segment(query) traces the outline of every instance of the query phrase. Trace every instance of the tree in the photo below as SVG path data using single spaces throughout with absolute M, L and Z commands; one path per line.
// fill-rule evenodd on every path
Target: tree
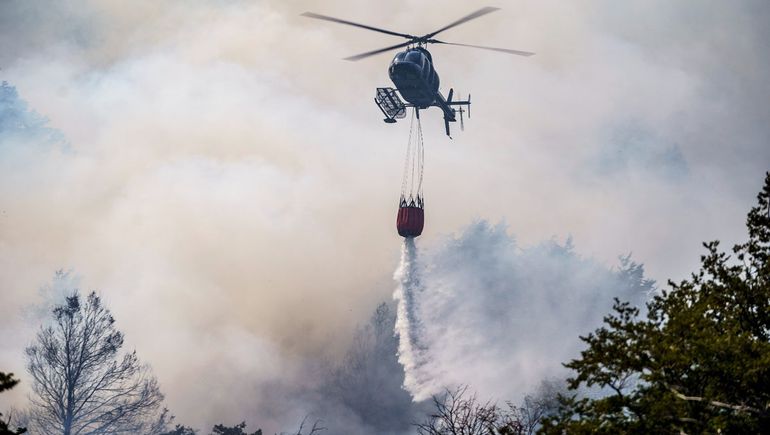
M 311 435 L 327 430 L 326 427 L 321 426 L 321 420 L 316 420 L 313 424 L 309 429 L 309 432 L 307 432 L 307 435 Z M 284 432 L 281 433 L 281 435 L 305 435 L 304 431 L 307 420 L 307 415 L 301 422 L 298 429 L 296 433 L 289 434 Z
M 233 426 L 226 426 L 223 424 L 217 424 L 212 429 L 212 435 L 262 435 L 263 431 L 259 429 L 251 434 L 246 433 L 246 424 L 245 421 Z M 196 432 L 188 428 L 177 426 L 177 430 L 161 435 L 194 435 Z M 315 434 L 322 431 L 326 430 L 327 428 L 321 426 L 321 420 L 316 420 L 312 426 L 308 430 L 307 435 Z M 297 431 L 290 434 L 286 432 L 281 432 L 282 435 L 305 435 L 304 431 L 307 420 L 306 416 L 301 422 Z
M 164 432 L 159 435 L 196 435 L 196 431 L 190 427 L 185 426 L 177 424 L 174 429 Z
M 66 143 L 62 134 L 58 131 L 49 127 L 47 119 L 29 108 L 28 104 L 20 97 L 16 88 L 4 80 L 0 85 L 0 145 L 9 140 L 20 140 L 29 145 L 62 145 Z
M 435 407 L 434 411 L 425 422 L 416 424 L 418 435 L 489 435 L 496 434 L 498 429 L 506 424 L 501 424 L 501 414 L 497 406 L 489 402 L 480 403 L 475 395 L 466 396 L 467 392 L 467 385 L 451 390 L 447 390 L 443 396 L 434 396 L 433 400 Z M 506 433 L 519 433 L 517 432 L 502 432 Z
M 215 425 L 212 430 L 212 435 L 262 435 L 263 431 L 259 429 L 251 434 L 248 434 L 245 430 L 247 423 L 243 422 L 232 427 L 228 427 L 221 424 Z
M 564 391 L 563 381 L 544 380 L 533 394 L 526 395 L 519 407 L 507 401 L 507 409 L 490 402 L 480 403 L 475 394 L 469 396 L 467 386 L 461 386 L 451 390 L 446 390 L 442 396 L 433 396 L 434 409 L 426 421 L 416 424 L 418 435 L 530 435 L 536 432 L 543 419 L 556 413 L 558 409 L 559 395 Z
M 407 431 L 418 408 L 412 400 L 408 392 L 403 389 L 404 371 L 397 358 L 398 342 L 394 334 L 395 314 L 386 303 L 381 303 L 375 310 L 367 324 L 357 330 L 350 346 L 341 362 L 330 368 L 324 376 L 326 380 L 319 390 L 325 398 L 318 413 L 324 415 L 326 411 L 323 406 L 340 404 L 350 411 L 367 426 L 366 431 L 377 433 L 399 433 Z M 330 431 L 335 432 L 341 430 L 330 424 Z
M 17 385 L 19 381 L 15 379 L 13 373 L 7 373 L 0 372 L 0 392 L 6 391 L 11 389 Z M 17 435 L 26 433 L 26 428 L 18 428 L 14 430 L 10 428 L 11 422 L 11 418 L 9 417 L 8 421 L 3 420 L 1 412 L 0 414 L 0 435 Z
M 65 435 L 152 434 L 163 432 L 171 418 L 167 410 L 159 408 L 163 397 L 159 390 L 157 381 L 152 375 L 148 366 L 140 363 L 135 351 L 119 356 L 124 340 L 123 334 L 115 328 L 115 321 L 107 308 L 103 306 L 100 297 L 92 292 L 83 301 L 76 289 L 63 303 L 52 308 L 53 322 L 39 331 L 33 344 L 26 349 L 27 367 L 32 379 L 31 420 L 37 432 L 49 434 L 60 433 Z
M 688 280 L 677 283 L 669 282 L 670 289 L 662 292 L 646 304 L 646 314 L 642 317 L 638 308 L 617 300 L 611 313 L 604 320 L 605 325 L 581 339 L 588 344 L 581 356 L 565 365 L 577 373 L 569 382 L 570 389 L 575 390 L 583 386 L 599 390 L 599 397 L 563 397 L 558 415 L 546 419 L 542 433 L 698 433 L 711 432 L 734 433 L 767 433 L 770 428 L 770 260 L 770 172 L 747 219 L 748 241 L 733 247 L 733 257 L 720 251 L 718 241 L 704 243 L 707 251 L 701 258 L 701 269 Z
M 518 431 L 508 433 L 512 434 L 531 435 L 535 433 L 544 419 L 557 413 L 559 406 L 559 396 L 565 392 L 564 380 L 547 379 L 542 381 L 537 390 L 532 394 L 526 395 L 520 405 L 516 406 L 512 403 L 508 401 L 509 415 L 507 418 L 509 422 L 515 422 L 515 425 L 508 425 L 511 427 L 516 427 Z

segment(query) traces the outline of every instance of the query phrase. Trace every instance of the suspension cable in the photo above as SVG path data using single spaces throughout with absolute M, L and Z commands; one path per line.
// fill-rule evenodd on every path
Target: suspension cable
M 415 144 L 411 151 L 412 151 L 411 162 L 411 171 L 409 193 L 409 202 L 411 203 L 414 199 L 414 193 L 415 175 L 417 160 L 419 157 L 419 148 L 420 146 L 417 134 L 415 132 Z M 417 123 L 418 131 L 421 122 L 419 117 L 417 117 Z M 414 108 L 412 113 L 416 113 L 418 109 Z M 412 131 L 410 131 L 410 142 L 412 139 Z
M 418 154 L 419 176 L 418 186 L 417 193 L 417 198 L 420 203 L 422 203 L 423 192 L 422 187 L 423 183 L 424 163 L 424 143 L 422 129 L 421 125 L 421 121 L 422 120 L 418 119 L 418 125 L 417 132 L 419 136 L 418 147 Z
M 404 169 L 402 179 L 401 196 L 401 200 L 406 200 L 407 197 L 406 192 L 410 164 L 412 159 L 411 160 L 412 148 L 412 135 L 414 124 L 415 114 L 413 110 L 410 122 L 410 130 L 405 159 L 404 164 Z
M 423 189 L 424 157 L 424 142 L 421 121 L 416 108 L 413 108 L 410 123 L 410 129 L 406 155 L 404 165 L 404 171 L 402 181 L 400 205 L 406 204 L 411 205 L 423 206 Z M 415 117 L 416 119 L 416 129 L 415 126 Z

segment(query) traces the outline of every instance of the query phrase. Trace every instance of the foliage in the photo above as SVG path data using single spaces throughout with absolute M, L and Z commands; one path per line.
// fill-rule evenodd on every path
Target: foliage
M 64 144 L 64 139 L 60 132 L 47 126 L 48 120 L 29 108 L 26 102 L 20 98 L 17 91 L 14 87 L 3 81 L 0 85 L 0 151 L 8 140 L 20 140 L 24 143 L 29 144 L 33 143 L 45 145 L 56 144 Z
M 11 389 L 18 384 L 19 380 L 15 379 L 13 373 L 7 373 L 0 372 L 0 392 L 6 391 Z M 26 428 L 18 428 L 14 430 L 10 428 L 10 416 L 8 421 L 3 420 L 1 412 L 0 415 L 0 435 L 17 435 L 21 434 L 26 433 Z
M 162 432 L 172 417 L 160 405 L 163 398 L 157 383 L 148 366 L 140 364 L 135 351 L 119 355 L 124 339 L 122 333 L 115 328 L 115 320 L 96 294 L 92 292 L 83 301 L 76 289 L 63 303 L 52 308 L 53 322 L 39 331 L 34 343 L 26 349 L 27 367 L 32 379 L 31 420 L 37 432 L 87 435 L 92 434 L 153 434 Z
M 660 293 L 647 303 L 647 314 L 641 317 L 639 309 L 616 299 L 613 312 L 604 319 L 605 325 L 582 339 L 588 346 L 579 358 L 564 365 L 576 371 L 576 376 L 568 381 L 574 391 L 583 386 L 600 390 L 598 397 L 563 397 L 558 415 L 546 419 L 542 433 L 698 433 L 711 432 L 734 433 L 766 433 L 770 425 L 770 261 L 770 173 L 768 173 L 756 207 L 752 208 L 747 219 L 748 241 L 733 247 L 732 256 L 720 251 L 718 241 L 704 243 L 707 253 L 701 257 L 701 270 L 679 284 L 669 282 L 671 289 Z
M 212 429 L 212 435 L 262 435 L 263 431 L 259 429 L 250 434 L 246 432 L 246 424 L 245 421 L 233 426 L 226 426 L 223 424 L 217 424 Z M 195 431 L 189 428 L 177 425 L 176 430 L 161 435 L 195 435 Z M 328 429 L 320 425 L 320 420 L 317 420 L 308 430 L 307 435 L 315 434 Z M 292 435 L 305 435 L 307 417 L 302 420 L 297 431 L 290 434 Z M 282 432 L 281 435 L 289 435 L 288 433 Z
M 245 430 L 247 424 L 244 422 L 231 427 L 224 426 L 223 424 L 218 424 L 213 427 L 212 431 L 212 435 L 262 435 L 262 431 L 263 430 L 259 429 L 251 434 L 248 434 Z
M 557 411 L 559 406 L 559 396 L 565 392 L 564 380 L 543 380 L 535 393 L 526 395 L 521 404 L 517 407 L 508 401 L 509 413 L 507 419 L 509 423 L 509 428 L 516 428 L 516 431 L 509 431 L 508 434 L 527 435 L 535 434 L 544 418 L 554 415 Z
M 174 429 L 162 433 L 159 435 L 196 435 L 196 431 L 190 427 L 185 426 L 177 424 Z
M 15 379 L 13 373 L 7 373 L 0 372 L 0 392 L 6 391 L 11 389 L 17 385 L 19 381 Z

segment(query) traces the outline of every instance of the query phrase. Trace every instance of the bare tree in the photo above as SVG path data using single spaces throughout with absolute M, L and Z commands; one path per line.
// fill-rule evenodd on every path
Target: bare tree
M 118 355 L 124 341 L 123 334 L 115 328 L 115 322 L 108 309 L 103 306 L 99 297 L 93 291 L 83 302 L 76 289 L 63 304 L 53 307 L 53 324 L 41 328 L 34 343 L 26 349 L 27 367 L 32 379 L 32 389 L 30 419 L 37 432 L 49 434 L 82 435 L 152 434 L 161 432 L 170 420 L 168 411 L 159 409 L 163 398 L 159 390 L 157 382 L 147 365 L 140 364 L 135 351 Z
M 509 410 L 506 415 L 506 420 L 511 423 L 511 428 L 518 427 L 518 432 L 514 431 L 508 433 L 519 435 L 531 435 L 535 433 L 540 426 L 543 418 L 556 413 L 559 405 L 559 394 L 566 393 L 566 382 L 554 379 L 547 379 L 542 381 L 539 387 L 534 393 L 526 396 L 520 406 L 516 406 L 509 402 L 508 403 Z
M 496 405 L 489 402 L 479 403 L 475 395 L 466 398 L 467 386 L 463 386 L 452 390 L 447 390 L 443 396 L 433 396 L 435 412 L 429 416 L 428 420 L 422 423 L 416 424 L 418 434 L 423 435 L 490 435 L 499 433 L 500 427 L 506 424 Z
M 326 427 L 321 426 L 322 421 L 317 419 L 309 429 L 309 432 L 307 432 L 307 435 L 311 435 L 327 430 Z M 299 426 L 297 432 L 290 435 L 305 435 L 304 431 L 308 416 L 306 416 L 302 421 Z M 290 434 L 285 434 L 286 435 Z
M 561 382 L 554 380 L 544 380 L 535 393 L 526 396 L 519 407 L 507 402 L 508 409 L 503 409 L 490 402 L 480 403 L 475 395 L 468 395 L 466 385 L 452 390 L 448 390 L 441 396 L 433 396 L 434 411 L 424 423 L 416 424 L 418 434 L 423 435 L 532 435 L 537 431 L 543 418 L 555 412 L 558 406 L 558 394 L 565 389 Z

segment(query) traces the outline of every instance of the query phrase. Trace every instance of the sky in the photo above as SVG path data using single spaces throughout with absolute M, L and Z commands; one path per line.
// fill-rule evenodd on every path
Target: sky
M 302 361 L 340 354 L 380 301 L 391 301 L 401 245 L 394 223 L 408 130 L 407 122 L 386 125 L 372 101 L 375 87 L 388 85 L 388 54 L 350 63 L 340 58 L 399 42 L 394 37 L 300 17 L 308 10 L 408 33 L 428 33 L 468 13 L 477 6 L 449 0 L 440 8 L 427 1 L 231 1 L 0 0 L 0 80 L 15 88 L 27 108 L 49 122 L 26 132 L 0 121 L 0 331 L 0 368 L 24 374 L 23 350 L 36 330 L 29 307 L 42 302 L 56 270 L 65 269 L 82 290 L 100 290 L 131 347 L 153 366 L 173 410 L 182 421 L 201 426 L 264 404 L 263 385 L 301 370 Z M 702 241 L 720 239 L 727 247 L 743 238 L 745 216 L 770 165 L 770 59 L 770 5 L 763 1 L 590 1 L 575 3 L 525 0 L 488 3 L 502 10 L 441 34 L 444 40 L 537 52 L 528 58 L 455 47 L 430 47 L 443 89 L 473 95 L 472 118 L 448 140 L 437 108 L 424 113 L 426 228 L 417 245 L 438 248 L 481 221 L 498 224 L 523 248 L 571 238 L 576 253 L 610 269 L 629 253 L 657 283 L 682 279 L 697 269 Z M 25 397 L 23 382 L 0 405 Z M 212 405 L 203 413 L 198 404 L 204 399 Z M 215 379 L 198 381 L 204 371 Z

